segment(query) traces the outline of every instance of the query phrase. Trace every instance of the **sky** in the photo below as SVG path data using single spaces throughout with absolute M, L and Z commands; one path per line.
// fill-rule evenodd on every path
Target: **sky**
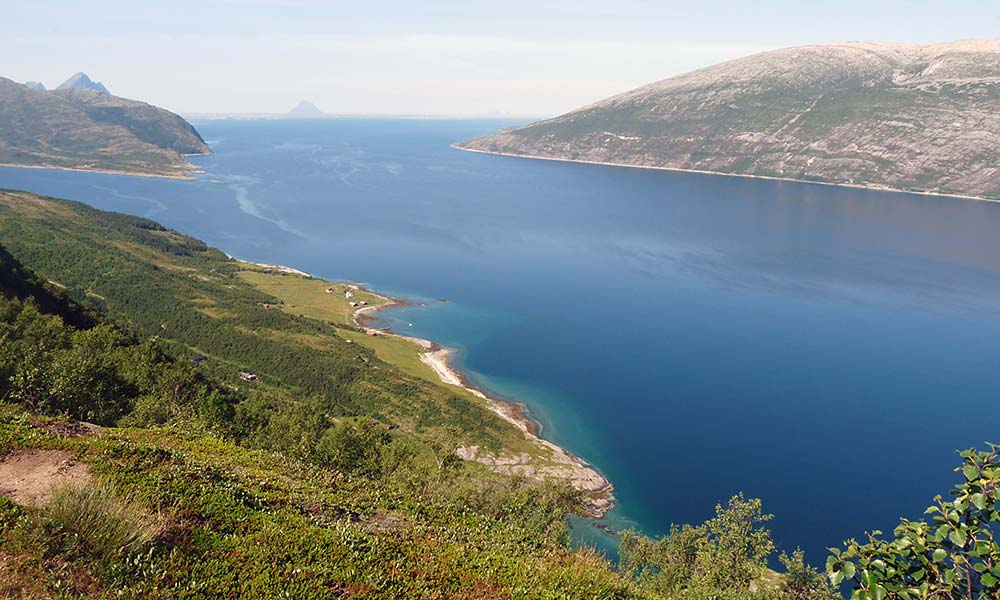
M 995 0 L 847 0 L 839 1 L 611 0 L 366 0 L 4 0 L 0 25 L 0 75 L 17 81 L 36 80 L 52 88 L 79 70 L 105 83 L 112 93 L 150 102 L 180 113 L 273 113 L 289 111 L 300 99 L 310 100 L 328 113 L 346 114 L 469 115 L 552 116 L 647 83 L 759 51 L 803 44 L 863 40 L 921 44 L 970 38 L 995 37 L 1000 28 L 1000 3 Z

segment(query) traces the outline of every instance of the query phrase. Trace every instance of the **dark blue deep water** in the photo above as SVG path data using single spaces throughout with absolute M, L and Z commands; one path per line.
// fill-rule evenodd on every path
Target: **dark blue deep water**
M 620 506 L 609 522 L 659 533 L 673 523 L 702 521 L 718 502 L 740 490 L 763 499 L 781 548 L 804 547 L 811 562 L 822 563 L 826 547 L 876 528 L 890 531 L 900 516 L 919 516 L 932 497 L 954 484 L 955 449 L 1000 440 L 1000 204 L 770 181 L 549 162 L 466 153 L 449 147 L 452 142 L 493 131 L 507 121 L 345 120 L 314 121 L 217 121 L 196 123 L 218 154 L 194 160 L 208 172 L 194 182 L 23 169 L 0 169 L 0 187 L 26 189 L 155 219 L 245 259 L 292 265 L 325 277 L 354 280 L 427 303 L 389 316 L 394 326 L 460 349 L 462 364 L 479 384 L 527 404 L 547 436 L 592 462 L 615 483 Z

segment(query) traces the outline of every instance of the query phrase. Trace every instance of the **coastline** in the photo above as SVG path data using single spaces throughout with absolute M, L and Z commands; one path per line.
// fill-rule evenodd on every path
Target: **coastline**
M 275 264 L 261 263 L 244 260 L 223 252 L 227 258 L 238 262 L 255 266 L 265 269 L 276 271 L 288 274 L 292 274 L 311 279 L 316 279 L 313 275 L 307 272 L 287 266 Z
M 194 174 L 204 172 L 196 168 L 189 169 L 185 174 L 164 174 L 107 169 L 80 167 L 73 167 L 42 165 L 29 165 L 10 163 L 0 163 L 0 167 L 52 170 L 119 175 L 180 180 L 191 181 L 195 180 Z
M 544 461 L 525 453 L 514 455 L 495 455 L 477 446 L 458 447 L 455 453 L 462 459 L 476 461 L 497 472 L 542 480 L 550 478 L 565 480 L 582 495 L 583 516 L 594 519 L 601 519 L 614 507 L 613 484 L 588 463 L 565 449 L 541 437 L 541 426 L 531 418 L 523 404 L 493 395 L 471 383 L 466 375 L 454 366 L 452 359 L 456 352 L 431 340 L 401 334 L 384 327 L 376 327 L 374 313 L 395 306 L 408 306 L 408 302 L 370 289 L 354 282 L 341 281 L 337 283 L 380 299 L 382 304 L 357 308 L 350 313 L 350 319 L 354 326 L 366 333 L 403 339 L 421 348 L 419 360 L 430 368 L 442 383 L 459 387 L 482 400 L 492 412 L 521 431 L 526 439 L 545 450 L 548 454 Z M 243 264 L 291 275 L 324 281 L 307 272 L 284 265 L 254 262 L 240 259 L 225 253 L 228 258 Z
M 382 299 L 384 303 L 378 306 L 367 306 L 354 311 L 352 318 L 355 325 L 364 331 L 401 338 L 420 346 L 423 350 L 419 359 L 431 368 L 442 383 L 457 386 L 485 401 L 490 409 L 501 418 L 521 430 L 526 439 L 542 446 L 551 453 L 551 465 L 537 466 L 527 454 L 508 457 L 491 455 L 477 446 L 459 447 L 456 452 L 461 458 L 479 462 L 498 472 L 521 475 L 535 479 L 554 478 L 565 479 L 582 494 L 586 517 L 601 519 L 614 507 L 613 484 L 588 463 L 565 449 L 541 437 L 541 426 L 531 418 L 523 404 L 493 395 L 471 383 L 466 375 L 453 365 L 454 350 L 427 339 L 403 335 L 385 328 L 371 327 L 374 313 L 395 306 L 405 306 L 408 302 L 353 284 L 346 285 Z
M 876 184 L 827 182 L 786 177 L 733 173 L 705 170 L 610 162 L 563 158 L 485 150 L 462 146 L 460 142 L 455 142 L 450 147 L 463 151 L 482 154 L 537 160 L 606 166 L 708 175 L 767 180 L 798 183 L 896 193 L 951 198 L 993 203 L 1000 203 L 1000 198 L 921 190 L 913 190 Z

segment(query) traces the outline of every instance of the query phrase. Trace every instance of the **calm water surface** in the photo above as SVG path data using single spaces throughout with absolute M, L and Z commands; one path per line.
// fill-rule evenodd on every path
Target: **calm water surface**
M 781 548 L 803 547 L 816 564 L 825 560 L 824 548 L 873 528 L 891 530 L 899 516 L 919 516 L 931 498 L 955 483 L 953 450 L 1000 438 L 1000 204 L 769 181 L 535 161 L 460 152 L 448 144 L 511 124 L 498 121 L 357 120 L 197 122 L 218 154 L 194 159 L 207 173 L 194 182 L 8 168 L 0 169 L 0 187 L 26 189 L 152 218 L 246 259 L 292 265 L 324 277 L 357 280 L 425 304 L 389 314 L 393 327 L 454 346 L 476 383 L 527 404 L 546 436 L 592 462 L 615 483 L 620 505 L 608 522 L 659 534 L 673 523 L 700 521 L 712 515 L 714 504 L 740 490 L 763 499 Z M 599 539 L 584 527 L 581 537 Z

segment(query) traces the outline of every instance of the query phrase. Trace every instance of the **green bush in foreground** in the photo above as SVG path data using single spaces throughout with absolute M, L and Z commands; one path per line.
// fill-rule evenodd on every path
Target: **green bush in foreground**
M 760 499 L 748 499 L 739 493 L 723 505 L 716 505 L 716 517 L 699 526 L 672 526 L 670 533 L 656 540 L 631 532 L 624 533 L 620 548 L 620 569 L 636 580 L 642 588 L 669 598 L 692 600 L 705 598 L 722 599 L 750 599 L 791 598 L 795 600 L 825 600 L 833 597 L 822 576 L 804 563 L 803 552 L 797 551 L 790 557 L 782 555 L 781 560 L 789 572 L 781 575 L 768 570 L 767 561 L 775 549 L 770 533 L 764 526 L 773 516 L 764 513 Z
M 960 453 L 963 463 L 958 469 L 965 480 L 951 491 L 952 500 L 946 501 L 939 495 L 927 510 L 930 520 L 914 521 L 903 519 L 891 539 L 882 539 L 880 531 L 871 532 L 865 544 L 849 539 L 844 550 L 832 549 L 826 567 L 831 581 L 835 586 L 848 581 L 852 587 L 852 599 L 859 600 L 933 599 L 953 600 L 1000 597 L 1000 546 L 996 542 L 994 531 L 1000 521 L 997 486 L 1000 482 L 1000 447 L 991 444 L 988 451 L 967 450 Z

